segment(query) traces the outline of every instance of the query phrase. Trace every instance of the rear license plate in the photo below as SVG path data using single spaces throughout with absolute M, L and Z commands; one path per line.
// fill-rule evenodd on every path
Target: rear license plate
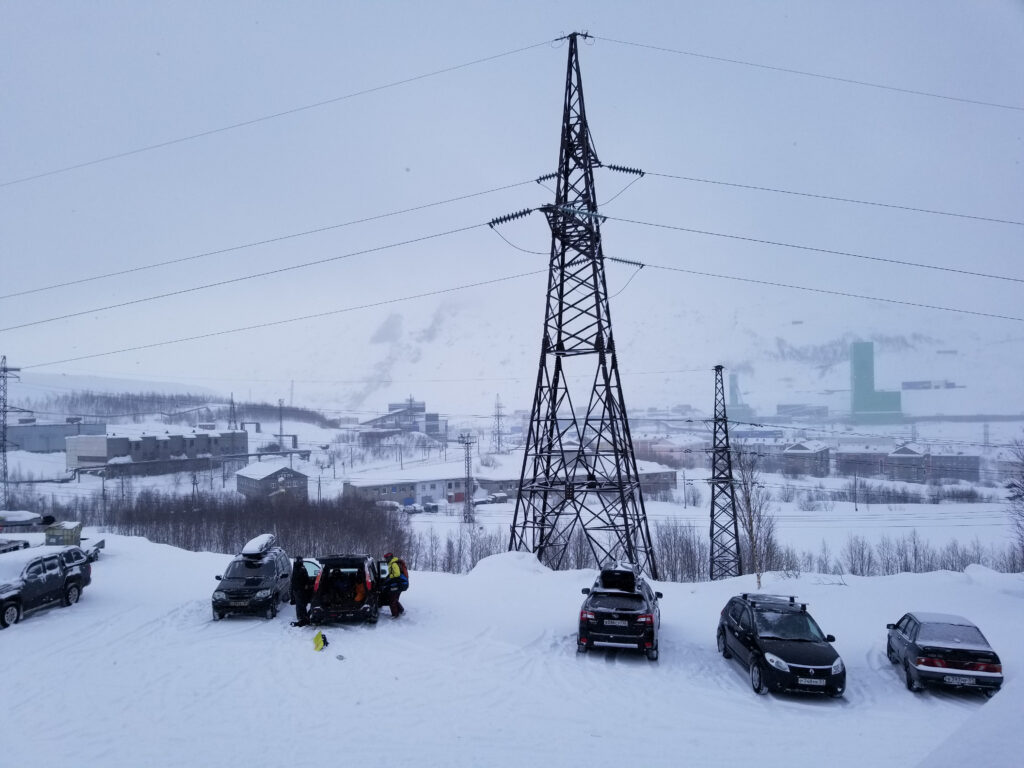
M 818 686 L 823 686 L 827 683 L 825 679 L 815 678 L 809 678 L 799 677 L 797 682 L 801 685 Z
M 948 684 L 959 685 L 976 685 L 976 678 L 971 677 L 947 675 L 943 677 L 943 681 Z
M 603 624 L 607 626 L 612 626 L 623 627 L 628 626 L 628 621 L 624 620 L 606 619 Z

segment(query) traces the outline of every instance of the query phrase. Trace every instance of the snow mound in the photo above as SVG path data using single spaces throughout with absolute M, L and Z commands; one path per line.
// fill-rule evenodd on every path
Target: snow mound
M 486 557 L 479 561 L 469 574 L 472 578 L 501 579 L 512 579 L 525 575 L 552 574 L 551 570 L 540 562 L 534 554 L 523 552 L 506 552 Z

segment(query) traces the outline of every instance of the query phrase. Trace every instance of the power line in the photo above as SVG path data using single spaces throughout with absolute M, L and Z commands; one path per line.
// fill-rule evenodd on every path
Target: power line
M 20 366 L 22 370 L 49 366 L 124 353 L 149 349 L 190 341 L 194 341 L 258 329 L 277 326 L 335 315 L 365 309 L 380 307 L 416 299 L 430 297 L 498 283 L 529 276 L 545 273 L 545 269 L 532 271 L 426 292 L 302 316 L 202 334 L 129 347 L 114 350 L 24 366 Z
M 394 243 L 304 263 L 219 281 L 207 283 L 192 287 L 104 306 L 20 324 L 0 329 L 0 333 L 77 317 L 98 312 L 146 303 L 152 301 L 222 286 L 333 262 L 348 258 L 447 236 L 475 229 L 487 225 L 481 223 Z
M 533 180 L 526 180 L 425 204 L 362 218 L 251 242 L 216 250 L 179 258 L 78 279 L 0 295 L 0 300 L 62 288 L 143 271 L 160 267 L 178 264 L 211 256 L 220 255 L 249 248 L 283 241 L 409 213 L 510 189 L 533 183 Z
M 604 219 L 644 226 L 736 240 L 758 244 L 790 248 L 799 250 L 860 259 L 864 260 L 956 274 L 1017 283 L 1024 283 L 1024 278 L 986 273 L 954 268 L 855 253 L 750 237 L 710 231 L 660 223 L 602 215 Z
M 772 71 L 873 88 L 907 94 L 975 105 L 1018 111 L 1024 111 L 1024 106 L 999 103 L 976 99 L 965 98 L 872 82 L 783 67 L 683 50 L 609 38 L 594 35 L 594 39 L 629 46 L 720 62 L 745 66 Z
M 885 208 L 989 222 L 1024 226 L 1024 221 L 974 215 L 948 211 L 872 201 L 769 187 L 702 178 L 647 171 L 647 175 L 664 178 L 731 187 L 735 188 L 767 192 L 869 206 Z
M 0 182 L 0 187 L 5 187 L 39 179 L 170 146 L 189 141 L 317 108 L 433 77 L 519 53 L 550 44 L 554 40 L 546 40 L 541 42 L 399 80 L 294 108 L 154 144 L 35 174 L 11 180 Z

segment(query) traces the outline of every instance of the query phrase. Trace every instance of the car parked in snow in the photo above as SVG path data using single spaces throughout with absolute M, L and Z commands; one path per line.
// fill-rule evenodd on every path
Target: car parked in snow
M 290 601 L 290 586 L 291 564 L 285 551 L 277 544 L 273 534 L 263 534 L 249 541 L 227 567 L 224 574 L 214 577 L 220 582 L 211 597 L 213 620 L 219 620 L 230 614 L 256 614 L 272 620 L 276 615 L 279 603 Z
M 636 649 L 645 653 L 651 661 L 657 660 L 659 653 L 660 608 L 658 602 L 662 594 L 653 590 L 636 567 L 628 563 L 614 563 L 602 568 L 592 588 L 583 588 L 582 593 L 587 596 L 580 609 L 576 651 L 582 653 L 597 647 Z
M 84 588 L 91 583 L 91 563 L 85 552 L 77 546 L 42 546 L 23 548 L 0 555 L 0 628 L 5 628 L 20 621 L 28 613 L 57 604 L 69 606 L 78 602 Z
M 896 624 L 887 624 L 887 656 L 890 662 L 902 668 L 907 689 L 914 692 L 921 691 L 925 685 L 975 690 L 992 697 L 1001 687 L 1003 680 L 1001 660 L 976 625 L 961 616 L 937 613 L 912 612 L 905 614 Z
M 364 621 L 375 624 L 379 617 L 382 582 L 382 565 L 386 574 L 386 565 L 368 554 L 334 554 L 317 557 L 321 570 L 316 574 L 309 615 L 311 624 L 318 625 L 326 623 L 349 621 Z
M 717 649 L 726 659 L 733 658 L 748 670 L 752 689 L 759 695 L 770 691 L 817 692 L 840 698 L 846 686 L 846 671 L 842 660 L 831 644 L 835 636 L 825 634 L 807 611 L 806 604 L 798 602 L 795 597 L 745 593 L 731 599 L 722 610 L 717 631 Z

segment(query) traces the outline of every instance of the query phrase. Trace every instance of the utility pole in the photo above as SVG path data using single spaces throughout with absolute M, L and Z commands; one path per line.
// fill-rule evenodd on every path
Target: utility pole
M 463 445 L 465 453 L 465 490 L 464 499 L 463 522 L 468 523 L 475 523 L 475 515 L 472 500 L 473 490 L 472 467 L 472 447 L 476 442 L 476 438 L 469 432 L 464 432 L 459 435 L 458 442 Z
M 509 548 L 532 553 L 555 570 L 574 566 L 569 554 L 574 535 L 584 536 L 594 561 L 627 560 L 657 580 L 658 574 L 627 417 L 612 330 L 594 175 L 601 163 L 596 154 L 586 116 L 578 53 L 578 39 L 588 37 L 584 32 L 567 35 L 569 46 L 555 203 L 541 207 L 551 231 L 548 289 L 537 379 Z
M 230 398 L 229 414 L 228 427 L 229 431 L 236 431 L 238 427 L 235 404 L 233 397 L 233 391 Z
M 854 497 L 855 511 L 858 511 L 858 478 L 857 471 L 855 468 L 854 476 L 854 480 L 853 487 Z
M 728 424 L 722 375 L 723 365 L 715 365 L 715 404 L 712 455 L 710 547 L 710 562 L 709 573 L 711 581 L 739 575 L 743 573 L 739 545 L 739 537 L 732 468 L 732 459 L 728 436 Z
M 8 478 L 8 452 L 7 423 L 9 411 L 20 410 L 9 408 L 8 401 L 8 379 L 19 380 L 17 373 L 21 368 L 8 367 L 6 354 L 0 358 L 0 482 L 2 482 L 2 508 L 7 510 L 10 500 Z
M 497 395 L 495 403 L 494 422 L 491 434 L 491 447 L 492 453 L 501 454 L 505 453 L 503 442 L 503 437 L 504 433 L 503 426 L 503 407 L 500 399 L 500 395 Z

